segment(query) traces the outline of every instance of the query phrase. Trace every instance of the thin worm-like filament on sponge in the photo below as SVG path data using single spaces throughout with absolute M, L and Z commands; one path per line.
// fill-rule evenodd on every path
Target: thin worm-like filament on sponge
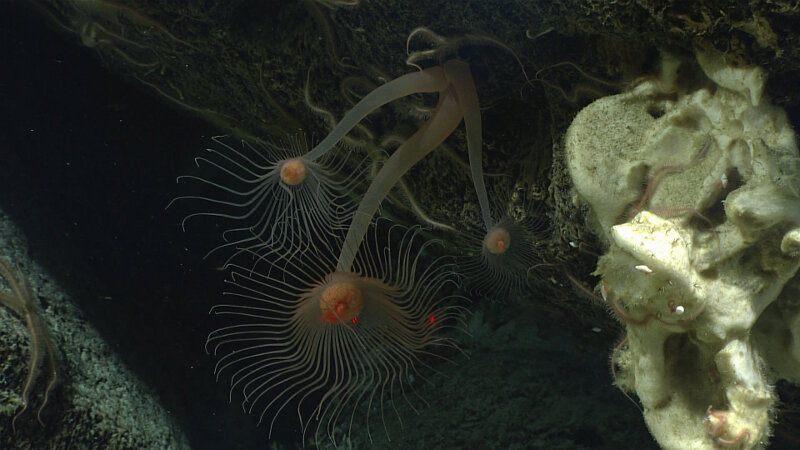
M 657 169 L 650 175 L 644 192 L 640 200 L 628 211 L 628 219 L 630 220 L 645 208 L 650 200 L 653 196 L 658 186 L 664 178 L 669 175 L 682 172 L 696 165 L 708 154 L 709 150 L 712 146 L 713 142 L 712 138 L 708 136 L 701 150 L 688 163 L 662 166 Z

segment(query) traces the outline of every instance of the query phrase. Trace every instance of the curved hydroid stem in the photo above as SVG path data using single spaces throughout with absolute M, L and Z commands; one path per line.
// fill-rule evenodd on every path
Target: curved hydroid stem
M 363 119 L 376 109 L 394 100 L 417 93 L 438 92 L 444 91 L 447 87 L 448 83 L 442 67 L 437 66 L 425 70 L 404 75 L 380 86 L 369 93 L 350 110 L 344 116 L 328 136 L 303 157 L 312 161 L 320 157 L 332 148 Z
M 453 131 L 461 121 L 462 115 L 454 92 L 451 88 L 441 94 L 437 107 L 432 117 L 420 129 L 395 151 L 378 173 L 370 185 L 354 215 L 343 245 L 337 264 L 337 270 L 343 272 L 350 272 L 356 254 L 367 231 L 369 225 L 380 204 L 389 191 L 406 172 L 421 159 L 441 144 Z
M 483 175 L 482 158 L 482 132 L 481 117 L 478 97 L 474 82 L 472 78 L 469 66 L 465 61 L 451 60 L 444 64 L 445 75 L 455 91 L 456 96 L 465 124 L 468 151 L 471 174 L 478 199 L 484 223 L 487 231 L 493 226 L 493 222 Z

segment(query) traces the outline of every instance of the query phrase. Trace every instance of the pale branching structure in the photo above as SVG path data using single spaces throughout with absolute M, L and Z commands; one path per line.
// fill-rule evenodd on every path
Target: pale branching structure
M 198 168 L 214 170 L 211 176 L 186 175 L 178 178 L 178 182 L 194 182 L 208 194 L 176 197 L 171 203 L 189 201 L 199 204 L 201 211 L 187 215 L 183 220 L 182 227 L 191 219 L 198 216 L 212 216 L 230 224 L 223 233 L 224 242 L 208 253 L 231 247 L 238 253 L 245 251 L 262 258 L 271 252 L 282 251 L 290 254 L 307 250 L 312 239 L 346 229 L 357 203 L 352 193 L 368 168 L 365 164 L 359 164 L 354 168 L 348 165 L 349 151 L 335 156 L 332 151 L 314 160 L 304 158 L 306 147 L 303 141 L 297 139 L 284 146 L 267 143 L 242 141 L 232 145 L 223 137 L 214 137 L 217 148 L 208 148 L 205 156 L 194 158 Z
M 380 410 L 380 419 L 386 429 L 384 405 L 415 396 L 411 379 L 424 378 L 420 370 L 442 350 L 458 348 L 452 334 L 440 333 L 449 328 L 462 326 L 466 311 L 445 289 L 457 282 L 453 263 L 442 260 L 422 262 L 424 249 L 429 246 L 415 230 L 373 221 L 383 199 L 409 169 L 439 146 L 464 121 L 470 170 L 485 222 L 491 222 L 482 168 L 482 129 L 477 92 L 467 63 L 453 59 L 441 65 L 403 75 L 374 89 L 349 110 L 327 136 L 309 151 L 288 153 L 273 145 L 263 152 L 244 144 L 242 149 L 226 146 L 197 162 L 222 172 L 226 182 L 198 176 L 183 177 L 219 191 L 219 196 L 195 196 L 176 199 L 198 201 L 211 211 L 188 216 L 206 215 L 242 224 L 225 231 L 223 247 L 234 246 L 237 255 L 252 255 L 257 264 L 246 264 L 238 258 L 228 259 L 230 301 L 214 307 L 211 312 L 229 319 L 228 323 L 208 336 L 207 351 L 220 356 L 215 373 L 231 377 L 231 394 L 242 392 L 244 409 L 270 421 L 270 435 L 281 413 L 295 408 L 301 423 L 303 437 L 326 434 L 335 442 L 337 426 L 345 426 L 349 437 L 356 411 L 363 407 L 367 415 L 367 434 L 371 440 L 369 422 L 373 407 Z M 349 195 L 365 174 L 366 163 L 354 172 L 344 160 L 330 159 L 337 144 L 365 117 L 389 102 L 418 93 L 439 93 L 438 104 L 427 121 L 392 153 L 371 181 L 356 208 L 349 203 Z M 335 176 L 343 171 L 350 171 L 344 182 Z
M 206 165 L 229 176 L 225 181 L 194 175 L 178 177 L 178 181 L 195 181 L 216 191 L 220 195 L 178 197 L 171 202 L 191 200 L 200 202 L 208 210 L 186 216 L 183 223 L 196 216 L 212 216 L 240 224 L 224 231 L 224 243 L 211 251 L 233 246 L 237 253 L 252 251 L 260 258 L 282 251 L 281 258 L 305 251 L 311 239 L 331 234 L 350 222 L 337 266 L 338 271 L 348 271 L 352 265 L 353 255 L 384 198 L 407 171 L 441 144 L 463 120 L 465 125 L 471 173 L 485 224 L 491 222 L 481 160 L 482 134 L 478 97 L 468 64 L 458 60 L 450 60 L 441 65 L 401 76 L 374 89 L 348 111 L 330 133 L 311 150 L 303 153 L 304 147 L 295 145 L 288 149 L 268 144 L 255 147 L 243 141 L 240 149 L 220 142 L 221 149 L 209 149 L 210 156 L 196 158 L 197 166 Z M 394 152 L 375 176 L 355 209 L 349 201 L 355 186 L 364 178 L 367 165 L 363 163 L 341 180 L 337 175 L 348 166 L 348 153 L 338 160 L 332 151 L 341 140 L 368 115 L 388 103 L 415 93 L 439 93 L 438 103 L 429 120 Z
M 464 308 L 455 304 L 456 299 L 447 293 L 456 282 L 452 264 L 444 257 L 423 265 L 424 250 L 432 244 L 422 238 L 417 228 L 408 229 L 378 221 L 381 232 L 371 231 L 356 254 L 352 272 L 335 271 L 337 247 L 318 247 L 312 257 L 297 257 L 267 271 L 254 272 L 249 268 L 231 264 L 229 301 L 212 308 L 212 314 L 223 316 L 229 324 L 209 334 L 206 350 L 220 357 L 215 368 L 217 376 L 231 377 L 230 398 L 242 392 L 244 410 L 259 413 L 259 422 L 268 420 L 272 435 L 278 415 L 295 410 L 301 423 L 303 436 L 318 438 L 324 434 L 336 443 L 335 428 L 340 425 L 349 438 L 357 408 L 364 407 L 367 415 L 367 434 L 371 441 L 370 414 L 375 406 L 380 413 L 379 419 L 385 428 L 387 411 L 383 407 L 401 401 L 426 403 L 414 390 L 412 379 L 423 380 L 432 369 L 427 361 L 445 357 L 458 347 L 449 329 L 463 327 Z

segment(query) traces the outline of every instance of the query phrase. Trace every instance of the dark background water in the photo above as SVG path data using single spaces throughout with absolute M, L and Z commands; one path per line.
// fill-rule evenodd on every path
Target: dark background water
M 109 73 L 92 50 L 79 45 L 78 38 L 53 32 L 40 17 L 21 2 L 1 2 L 0 11 L 0 208 L 10 215 L 29 239 L 30 255 L 52 273 L 131 370 L 156 391 L 165 409 L 178 418 L 195 449 L 266 447 L 266 428 L 255 428 L 253 418 L 243 415 L 237 403 L 228 406 L 225 386 L 214 384 L 212 360 L 202 347 L 211 328 L 208 312 L 222 288 L 223 273 L 215 270 L 215 262 L 201 259 L 208 248 L 196 233 L 183 233 L 178 225 L 185 211 L 165 210 L 167 204 L 177 193 L 175 178 L 191 169 L 193 156 L 207 146 L 217 131 L 202 121 L 186 116 L 118 75 Z M 294 430 L 289 429 L 286 439 L 295 439 Z

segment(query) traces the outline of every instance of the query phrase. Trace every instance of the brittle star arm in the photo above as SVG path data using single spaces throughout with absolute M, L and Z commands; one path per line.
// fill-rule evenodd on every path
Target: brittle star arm
M 49 379 L 44 394 L 43 402 L 37 411 L 37 419 L 42 426 L 41 414 L 48 401 L 49 395 L 58 380 L 58 369 L 55 355 L 56 351 L 55 343 L 43 318 L 40 306 L 24 279 L 16 277 L 8 265 L 0 259 L 0 274 L 5 279 L 12 293 L 0 293 L 0 304 L 8 307 L 24 320 L 31 335 L 31 354 L 28 371 L 22 394 L 23 408 L 12 418 L 12 429 L 15 429 L 16 420 L 28 409 L 30 393 L 46 358 L 49 372 Z

